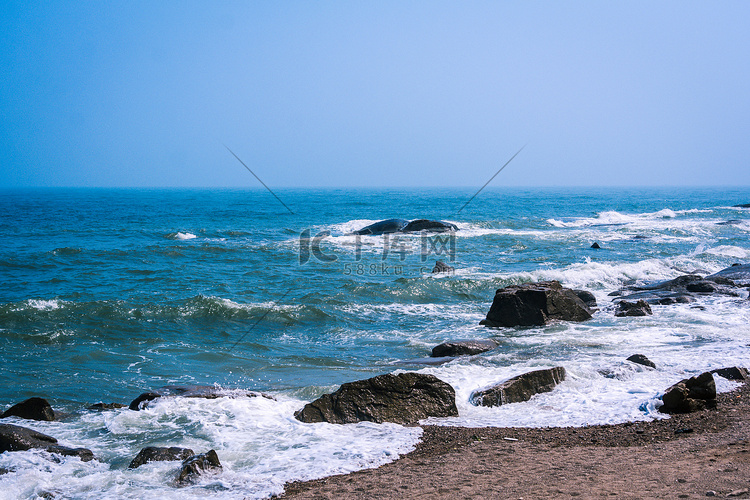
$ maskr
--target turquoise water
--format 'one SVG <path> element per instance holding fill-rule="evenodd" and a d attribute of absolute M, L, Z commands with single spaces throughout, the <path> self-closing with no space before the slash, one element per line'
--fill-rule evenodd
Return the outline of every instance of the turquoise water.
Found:
<path fill-rule="evenodd" d="M 293 422 L 293 410 L 344 382 L 402 369 L 436 374 L 456 387 L 461 417 L 432 423 L 447 425 L 578 425 L 650 418 L 658 390 L 696 370 L 749 362 L 750 320 L 745 298 L 707 298 L 703 310 L 684 305 L 657 308 L 649 318 L 613 318 L 608 293 L 627 283 L 669 279 L 688 272 L 711 273 L 737 262 L 750 262 L 750 210 L 731 206 L 750 202 L 750 189 L 487 189 L 457 214 L 474 192 L 468 189 L 318 190 L 274 190 L 293 214 L 265 190 L 156 190 L 62 189 L 3 191 L 0 196 L 0 340 L 4 362 L 0 364 L 0 403 L 4 406 L 38 395 L 75 417 L 63 423 L 17 422 L 90 448 L 103 458 L 96 466 L 65 461 L 46 476 L 18 463 L 18 456 L 35 465 L 39 459 L 33 452 L 2 455 L 0 463 L 22 471 L 0 476 L 20 497 L 31 496 L 75 468 L 78 480 L 63 480 L 65 496 L 85 498 L 96 478 L 107 478 L 97 497 L 139 496 L 145 488 L 164 487 L 164 496 L 193 494 L 164 485 L 170 465 L 156 466 L 135 479 L 121 467 L 145 445 L 189 445 L 223 452 L 229 473 L 197 488 L 195 494 L 262 496 L 278 490 L 283 481 L 378 465 L 411 448 L 419 437 L 418 430 L 368 424 L 352 426 L 350 433 Z M 603 307 L 591 321 L 578 325 L 556 324 L 541 328 L 491 330 L 478 326 L 499 286 L 541 279 L 557 279 L 567 286 L 592 290 Z M 472 390 L 536 366 L 564 365 L 572 376 L 553 395 L 509 409 L 475 409 L 463 401 Z M 133 416 L 126 410 L 101 415 L 84 410 L 98 401 L 128 403 L 139 393 L 169 384 L 196 384 L 258 390 L 277 396 L 277 402 L 242 400 L 189 402 L 190 411 L 169 401 Z M 451 221 L 460 227 L 455 235 L 349 236 L 350 232 L 383 218 L 427 218 Z M 401 362 L 428 356 L 432 346 L 449 339 L 493 337 L 502 344 L 494 353 L 433 367 Z M 224 424 L 243 416 L 267 423 L 265 442 Z M 620 359 L 642 351 L 662 366 L 657 372 L 631 371 Z M 437 259 L 456 267 L 455 274 L 435 276 L 429 273 Z M 291 452 L 297 448 L 332 457 L 325 465 Z M 614 379 L 596 375 L 605 367 L 623 375 Z M 589 249 L 596 240 L 603 249 Z"/>

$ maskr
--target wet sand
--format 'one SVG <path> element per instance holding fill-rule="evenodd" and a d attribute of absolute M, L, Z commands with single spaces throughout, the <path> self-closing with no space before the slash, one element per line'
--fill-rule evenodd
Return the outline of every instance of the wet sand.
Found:
<path fill-rule="evenodd" d="M 711 497 L 750 498 L 750 387 L 746 383 L 736 391 L 717 395 L 717 408 L 655 421 L 577 428 L 470 428 L 425 426 L 422 441 L 414 451 L 393 462 L 377 468 L 312 481 L 287 483 L 283 499 L 437 499 L 492 498 L 525 499 L 552 498 L 706 498 Z"/>

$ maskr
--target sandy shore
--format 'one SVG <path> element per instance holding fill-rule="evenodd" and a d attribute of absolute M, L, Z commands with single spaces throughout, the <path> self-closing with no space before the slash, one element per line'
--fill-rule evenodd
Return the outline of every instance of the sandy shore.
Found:
<path fill-rule="evenodd" d="M 656 421 L 578 428 L 482 428 L 478 429 L 426 426 L 422 442 L 415 450 L 396 461 L 374 469 L 312 481 L 289 483 L 283 499 L 430 499 L 497 498 L 520 499 L 557 498 L 698 498 L 717 497 L 750 498 L 750 386 L 744 385 L 734 392 L 717 395 L 718 408 Z"/>

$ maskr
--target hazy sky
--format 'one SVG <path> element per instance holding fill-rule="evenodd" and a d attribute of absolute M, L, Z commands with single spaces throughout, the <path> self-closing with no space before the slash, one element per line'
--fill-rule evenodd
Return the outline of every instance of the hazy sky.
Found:
<path fill-rule="evenodd" d="M 750 185 L 750 2 L 470 1 L 376 1 L 372 2 L 260 1 L 2 2 L 0 16 L 0 186 L 134 186 L 259 187 L 258 181 L 224 148 L 225 143 L 270 186 L 480 186 L 525 143 L 527 148 L 490 184 L 494 186 L 667 185 Z"/>

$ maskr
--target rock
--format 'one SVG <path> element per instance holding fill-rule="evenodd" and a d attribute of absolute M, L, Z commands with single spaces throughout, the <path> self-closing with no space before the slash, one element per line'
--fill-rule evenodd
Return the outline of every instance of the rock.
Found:
<path fill-rule="evenodd" d="M 194 451 L 188 448 L 172 447 L 146 447 L 141 450 L 128 466 L 129 469 L 134 469 L 149 462 L 156 461 L 171 461 L 178 460 L 183 461 L 195 455 Z"/>
<path fill-rule="evenodd" d="M 744 286 L 750 284 L 750 264 L 735 264 L 712 275 L 706 277 L 706 279 L 721 278 L 726 278 L 738 285 Z"/>
<path fill-rule="evenodd" d="M 400 230 L 402 232 L 415 232 L 422 231 L 439 232 L 456 231 L 459 229 L 454 224 L 441 221 L 422 219 L 417 219 L 411 221 Z"/>
<path fill-rule="evenodd" d="M 744 489 L 735 490 L 727 494 L 727 497 L 737 497 L 742 496 L 746 494 L 750 491 L 748 488 L 742 488 Z"/>
<path fill-rule="evenodd" d="M 442 261 L 436 261 L 436 263 L 432 270 L 432 273 L 451 273 L 455 271 L 454 267 L 448 265 Z"/>
<path fill-rule="evenodd" d="M 704 278 L 696 274 L 686 274 L 670 280 L 639 286 L 630 286 L 620 292 L 620 297 L 624 300 L 631 301 L 644 300 L 650 304 L 667 305 L 677 303 L 688 303 L 705 294 L 719 294 L 731 296 L 739 296 L 737 283 L 730 279 L 731 276 L 742 276 L 745 271 L 732 272 L 735 267 Z M 750 282 L 750 269 L 747 273 L 748 282 Z"/>
<path fill-rule="evenodd" d="M 32 397 L 13 406 L 0 415 L 0 419 L 12 416 L 28 419 L 43 421 L 54 421 L 55 417 L 53 409 L 45 399 L 37 397 Z"/>
<path fill-rule="evenodd" d="M 617 303 L 617 307 L 614 315 L 618 317 L 635 316 L 642 316 L 651 315 L 652 311 L 648 303 L 641 299 L 634 303 L 623 300 Z"/>
<path fill-rule="evenodd" d="M 716 388 L 713 376 L 710 372 L 705 372 L 700 375 L 683 380 L 669 388 L 662 397 L 664 405 L 659 408 L 659 411 L 665 413 L 687 413 L 697 411 L 706 408 L 712 408 L 716 406 Z"/>
<path fill-rule="evenodd" d="M 711 373 L 722 377 L 728 380 L 741 381 L 746 382 L 750 380 L 750 375 L 747 369 L 742 367 L 729 367 L 725 368 L 717 369 L 711 371 Z"/>
<path fill-rule="evenodd" d="M 627 361 L 631 361 L 631 362 L 652 368 L 656 368 L 656 365 L 644 355 L 640 354 L 634 354 L 627 358 Z"/>
<path fill-rule="evenodd" d="M 590 248 L 593 249 L 601 249 L 600 245 L 596 242 L 594 242 L 591 246 Z"/>
<path fill-rule="evenodd" d="M 380 221 L 353 232 L 354 235 L 379 235 L 393 233 L 401 231 L 409 222 L 409 221 L 402 219 L 389 219 Z"/>
<path fill-rule="evenodd" d="M 94 410 L 99 411 L 106 410 L 110 410 L 122 408 L 126 408 L 129 406 L 119 403 L 105 403 L 102 402 L 91 405 L 86 409 L 90 410 Z"/>
<path fill-rule="evenodd" d="M 726 221 L 717 223 L 717 225 L 735 225 L 740 224 L 744 221 L 736 219 L 735 219 L 731 219 Z"/>
<path fill-rule="evenodd" d="M 19 426 L 8 424 L 0 424 L 0 453 L 16 451 L 23 451 L 31 449 L 42 449 L 52 453 L 68 456 L 78 456 L 83 461 L 88 461 L 94 458 L 93 454 L 90 450 L 83 448 L 71 448 L 59 445 L 57 439 L 34 430 Z"/>
<path fill-rule="evenodd" d="M 489 388 L 473 392 L 470 397 L 470 402 L 476 406 L 498 406 L 505 404 L 527 401 L 536 394 L 553 391 L 554 387 L 565 379 L 566 374 L 564 367 L 553 367 L 555 368 L 534 371 L 517 376 L 502 383 Z"/>
<path fill-rule="evenodd" d="M 10 424 L 0 424 L 0 453 L 8 451 L 22 451 L 34 448 L 45 448 L 49 446 L 57 444 L 57 439 L 34 430 L 23 427 Z"/>
<path fill-rule="evenodd" d="M 486 340 L 472 340 L 452 341 L 443 343 L 433 348 L 431 354 L 432 357 L 446 357 L 466 355 L 474 355 L 489 351 L 496 348 L 499 344 L 493 340 L 488 339 Z"/>
<path fill-rule="evenodd" d="M 750 204 L 740 204 L 732 206 L 735 208 L 750 208 Z"/>
<path fill-rule="evenodd" d="M 73 448 L 57 445 L 48 446 L 45 450 L 50 453 L 54 453 L 65 456 L 73 456 L 78 457 L 84 462 L 90 461 L 94 459 L 94 455 L 92 451 L 85 448 Z"/>
<path fill-rule="evenodd" d="M 140 395 L 130 403 L 129 409 L 137 411 L 146 408 L 149 401 L 162 397 L 183 397 L 196 398 L 215 399 L 221 397 L 263 397 L 273 399 L 273 397 L 265 394 L 249 391 L 242 391 L 226 389 L 214 386 L 202 386 L 198 385 L 184 386 L 171 385 L 165 386 L 154 391 L 147 392 Z"/>
<path fill-rule="evenodd" d="M 687 284 L 685 288 L 688 292 L 699 293 L 714 293 L 717 289 L 717 285 L 709 281 L 697 281 L 692 283 Z"/>
<path fill-rule="evenodd" d="M 585 290 L 575 289 L 573 291 L 584 303 L 589 309 L 593 310 L 597 308 L 597 304 L 595 296 L 590 292 Z"/>
<path fill-rule="evenodd" d="M 409 425 L 428 417 L 440 417 L 457 416 L 458 412 L 455 402 L 455 391 L 450 385 L 431 375 L 408 372 L 395 375 L 391 374 L 381 375 L 368 379 L 342 384 L 338 390 L 331 394 L 325 394 L 295 413 L 295 417 L 304 423 L 325 422 L 342 424 L 369 421 L 378 423 L 389 422 Z"/>
<path fill-rule="evenodd" d="M 541 326 L 552 320 L 583 321 L 592 318 L 592 313 L 582 300 L 570 289 L 562 287 L 557 280 L 547 282 L 531 283 L 510 286 L 497 290 L 491 307 L 485 319 L 479 323 L 490 327 Z"/>
<path fill-rule="evenodd" d="M 177 481 L 180 484 L 189 484 L 195 481 L 200 476 L 208 472 L 217 472 L 223 469 L 217 454 L 213 449 L 203 454 L 195 455 L 188 458 L 183 461 L 180 473 L 178 474 Z"/>

